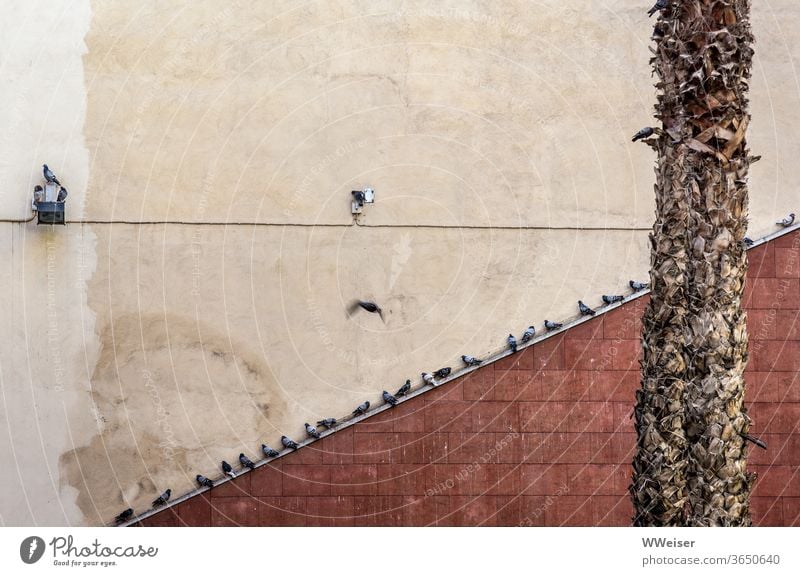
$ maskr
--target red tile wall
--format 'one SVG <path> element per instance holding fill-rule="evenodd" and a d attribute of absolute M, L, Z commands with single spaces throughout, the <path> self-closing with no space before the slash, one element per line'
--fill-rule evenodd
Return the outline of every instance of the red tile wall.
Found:
<path fill-rule="evenodd" d="M 618 309 L 352 426 L 217 488 L 158 513 L 141 523 L 150 526 L 210 525 L 327 526 L 510 526 L 629 526 L 633 512 L 627 491 L 631 461 L 636 439 L 631 418 L 634 394 L 639 384 L 640 319 L 648 298 L 640 298 Z M 769 450 L 750 449 L 749 469 L 759 474 L 751 499 L 755 526 L 800 526 L 800 233 L 793 233 L 750 251 L 746 295 L 751 355 L 746 375 L 748 408 L 753 421 L 751 432 L 767 441 Z"/>

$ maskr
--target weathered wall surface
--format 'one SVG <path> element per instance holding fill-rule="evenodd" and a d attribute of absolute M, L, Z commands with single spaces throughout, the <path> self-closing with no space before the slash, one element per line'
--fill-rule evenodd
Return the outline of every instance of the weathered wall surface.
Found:
<path fill-rule="evenodd" d="M 647 64 L 650 24 L 640 2 L 530 2 L 355 0 L 316 2 L 94 2 L 4 2 L 0 12 L 0 117 L 0 219 L 24 219 L 41 162 L 48 162 L 70 188 L 69 218 L 86 222 L 47 232 L 30 224 L 0 223 L 6 243 L 0 280 L 17 303 L 3 310 L 3 335 L 16 344 L 1 353 L 6 425 L 0 428 L 0 463 L 20 472 L 0 505 L 3 523 L 103 523 L 127 501 L 139 509 L 168 484 L 178 493 L 189 489 L 194 474 L 283 433 L 300 435 L 304 420 L 347 412 L 351 406 L 426 369 L 454 363 L 461 353 L 483 354 L 500 346 L 509 331 L 574 314 L 575 299 L 598 303 L 600 293 L 621 292 L 627 279 L 647 277 L 647 230 L 652 220 L 652 154 L 646 146 L 631 146 L 630 134 L 650 121 L 654 98 Z M 796 28 L 800 7 L 785 0 L 753 7 L 758 44 L 753 90 L 752 148 L 765 159 L 753 167 L 752 237 L 770 229 L 773 218 L 794 208 L 800 176 L 797 164 L 800 93 L 793 68 L 800 54 Z M 41 414 L 33 419 L 30 391 L 45 388 L 57 369 L 40 361 L 54 353 L 46 341 L 48 317 L 32 303 L 47 298 L 48 253 L 58 253 L 59 340 L 65 348 L 59 373 L 75 394 L 35 396 Z M 370 184 L 379 197 L 354 226 L 349 211 L 349 190 Z M 345 306 L 353 297 L 372 297 L 387 309 L 387 324 L 365 314 L 347 318 Z"/>
<path fill-rule="evenodd" d="M 630 526 L 634 512 L 628 492 L 636 436 L 631 418 L 631 397 L 639 386 L 640 330 L 647 297 L 632 301 L 605 314 L 413 398 L 260 467 L 141 521 L 148 526 Z M 798 526 L 800 522 L 800 444 L 797 423 L 800 412 L 800 231 L 752 250 L 747 302 L 751 362 L 746 374 L 752 434 L 768 443 L 766 452 L 749 444 L 749 469 L 757 474 L 751 501 L 754 526 Z"/>

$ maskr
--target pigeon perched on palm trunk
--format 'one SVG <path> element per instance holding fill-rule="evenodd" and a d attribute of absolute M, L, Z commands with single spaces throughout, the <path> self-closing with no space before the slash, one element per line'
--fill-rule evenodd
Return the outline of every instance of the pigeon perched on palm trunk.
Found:
<path fill-rule="evenodd" d="M 239 458 L 239 460 L 242 466 L 250 469 L 253 470 L 255 469 L 255 465 L 248 457 L 243 454 L 245 453 L 240 453 Z"/>
<path fill-rule="evenodd" d="M 787 217 L 777 222 L 776 223 L 776 224 L 785 228 L 792 226 L 795 220 L 795 215 L 794 213 L 790 213 Z"/>
<path fill-rule="evenodd" d="M 196 477 L 197 482 L 200 486 L 209 488 L 213 488 L 214 484 L 211 480 L 202 475 L 198 474 Z"/>
<path fill-rule="evenodd" d="M 406 381 L 400 388 L 396 393 L 395 396 L 399 397 L 407 395 L 410 391 L 412 386 L 411 381 L 412 380 L 408 379 Z"/>
<path fill-rule="evenodd" d="M 392 406 L 394 406 L 398 403 L 398 399 L 387 391 L 384 390 L 382 393 L 382 397 L 384 401 Z"/>
<path fill-rule="evenodd" d="M 523 334 L 522 339 L 522 343 L 526 343 L 533 339 L 535 335 L 535 327 L 533 326 L 529 326 L 525 331 Z"/>
<path fill-rule="evenodd" d="M 164 505 L 168 502 L 171 496 L 171 489 L 167 489 L 165 492 L 160 495 L 157 499 L 152 502 L 153 507 L 156 507 Z"/>
<path fill-rule="evenodd" d="M 115 517 L 114 522 L 118 525 L 127 521 L 133 516 L 133 508 L 128 508 Z"/>
<path fill-rule="evenodd" d="M 594 310 L 587 306 L 580 300 L 579 299 L 578 304 L 579 310 L 581 315 L 584 316 L 593 316 L 597 313 Z"/>
<path fill-rule="evenodd" d="M 369 301 L 355 300 L 350 306 L 348 310 L 350 316 L 360 308 L 370 313 L 375 313 L 379 315 L 382 321 L 386 322 L 385 321 L 382 310 L 376 303 Z"/>
<path fill-rule="evenodd" d="M 326 418 L 317 422 L 317 426 L 323 426 L 327 428 L 327 429 L 331 429 L 336 426 L 337 422 L 338 421 L 334 418 Z"/>
<path fill-rule="evenodd" d="M 320 434 L 315 427 L 311 426 L 309 423 L 305 423 L 304 426 L 308 436 L 318 439 L 320 438 Z"/>
<path fill-rule="evenodd" d="M 509 334 L 507 339 L 507 343 L 513 354 L 517 352 L 517 341 L 515 337 L 511 334 Z"/>
<path fill-rule="evenodd" d="M 435 371 L 433 374 L 434 378 L 439 379 L 443 379 L 450 375 L 451 371 L 451 367 L 445 367 Z"/>
<path fill-rule="evenodd" d="M 620 295 L 604 295 L 603 294 L 602 299 L 604 303 L 609 305 L 614 303 L 623 301 L 624 300 L 624 296 Z"/>
<path fill-rule="evenodd" d="M 668 4 L 668 0 L 657 0 L 656 4 L 648 11 L 648 17 L 652 17 L 656 13 L 667 8 Z"/>
<path fill-rule="evenodd" d="M 561 323 L 552 322 L 546 319 L 544 322 L 545 328 L 549 331 L 555 330 L 559 329 L 563 327 L 563 324 Z"/>
<path fill-rule="evenodd" d="M 221 464 L 221 467 L 223 471 L 223 473 L 231 478 L 235 478 L 235 473 L 232 468 L 230 464 L 223 460 Z"/>
<path fill-rule="evenodd" d="M 48 183 L 54 183 L 60 186 L 61 185 L 59 181 L 56 176 L 48 166 L 47 164 L 43 164 L 43 175 L 45 179 Z"/>
<path fill-rule="evenodd" d="M 278 457 L 280 453 L 277 450 L 273 449 L 267 445 L 262 443 L 261 447 L 263 452 L 265 456 L 269 458 L 273 458 Z"/>
<path fill-rule="evenodd" d="M 655 132 L 652 127 L 645 127 L 637 132 L 632 138 L 632 142 L 635 142 L 639 140 L 643 140 L 648 138 L 652 136 Z"/>
<path fill-rule="evenodd" d="M 365 413 L 369 410 L 370 405 L 370 401 L 365 401 L 365 402 L 356 407 L 352 414 L 355 415 L 361 415 Z"/>
<path fill-rule="evenodd" d="M 462 360 L 466 366 L 476 366 L 480 365 L 483 361 L 482 360 L 469 355 L 462 355 Z"/>
<path fill-rule="evenodd" d="M 285 435 L 281 437 L 281 441 L 282 445 L 289 449 L 296 450 L 300 447 L 298 443 L 292 440 L 286 436 Z"/>

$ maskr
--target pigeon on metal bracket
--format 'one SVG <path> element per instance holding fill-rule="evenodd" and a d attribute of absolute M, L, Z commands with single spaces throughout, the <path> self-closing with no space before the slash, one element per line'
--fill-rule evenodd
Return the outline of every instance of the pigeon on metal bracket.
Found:
<path fill-rule="evenodd" d="M 361 190 L 354 190 L 350 192 L 359 206 L 363 206 L 365 202 L 365 195 L 363 191 Z"/>
<path fill-rule="evenodd" d="M 168 502 L 171 496 L 171 489 L 167 489 L 165 492 L 160 495 L 157 499 L 152 502 L 153 507 L 156 507 L 164 505 Z"/>
<path fill-rule="evenodd" d="M 604 303 L 609 305 L 617 302 L 621 302 L 624 300 L 624 296 L 620 295 L 604 295 L 603 294 L 602 299 Z"/>
<path fill-rule="evenodd" d="M 253 470 L 255 469 L 255 465 L 248 457 L 243 454 L 245 453 L 240 453 L 239 458 L 239 460 L 242 466 L 250 469 Z"/>
<path fill-rule="evenodd" d="M 365 402 L 356 407 L 352 414 L 355 415 L 361 415 L 365 413 L 369 410 L 370 405 L 370 401 L 365 401 Z"/>
<path fill-rule="evenodd" d="M 563 327 L 563 324 L 561 323 L 552 322 L 546 319 L 544 322 L 545 328 L 549 331 L 556 330 Z"/>
<path fill-rule="evenodd" d="M 410 379 L 407 379 L 406 381 L 400 388 L 396 393 L 395 396 L 399 397 L 407 395 L 411 389 L 412 384 Z"/>
<path fill-rule="evenodd" d="M 327 429 L 331 429 L 336 426 L 337 422 L 338 421 L 334 418 L 326 418 L 317 422 L 317 426 L 323 426 L 327 428 Z"/>
<path fill-rule="evenodd" d="M 517 352 L 517 341 L 513 334 L 509 334 L 507 339 L 507 343 L 513 354 Z"/>
<path fill-rule="evenodd" d="M 432 386 L 435 386 L 436 384 L 434 377 L 431 374 L 423 372 L 421 375 L 423 382 Z"/>
<path fill-rule="evenodd" d="M 356 300 L 349 306 L 348 313 L 351 315 L 360 308 L 370 313 L 376 313 L 380 316 L 381 320 L 385 322 L 382 310 L 376 303 L 369 301 Z"/>
<path fill-rule="evenodd" d="M 320 434 L 315 427 L 312 426 L 308 423 L 304 423 L 305 429 L 308 435 L 311 437 L 318 439 L 320 438 Z"/>
<path fill-rule="evenodd" d="M 230 464 L 223 460 L 221 464 L 221 467 L 225 475 L 229 476 L 231 479 L 235 478 L 235 474 Z"/>
<path fill-rule="evenodd" d="M 292 440 L 286 436 L 284 435 L 285 436 L 281 436 L 281 441 L 282 445 L 293 450 L 297 450 L 300 447 L 298 443 Z"/>
<path fill-rule="evenodd" d="M 787 217 L 777 222 L 776 223 L 776 224 L 785 228 L 792 226 L 795 220 L 795 215 L 794 213 L 790 213 Z"/>
<path fill-rule="evenodd" d="M 115 517 L 114 522 L 118 525 L 125 522 L 130 519 L 133 515 L 133 508 L 128 508 Z"/>
<path fill-rule="evenodd" d="M 593 316 L 597 313 L 594 310 L 587 306 L 580 300 L 579 299 L 578 304 L 579 310 L 581 315 L 584 316 Z"/>
<path fill-rule="evenodd" d="M 398 399 L 387 391 L 383 390 L 382 397 L 384 401 L 392 406 L 394 406 L 398 403 Z"/>
<path fill-rule="evenodd" d="M 56 200 L 61 203 L 65 202 L 66 199 L 68 195 L 68 192 L 66 188 L 62 187 L 61 186 Z"/>
<path fill-rule="evenodd" d="M 535 335 L 535 327 L 533 326 L 529 326 L 525 331 L 523 334 L 522 339 L 522 343 L 526 343 L 533 339 Z"/>
<path fill-rule="evenodd" d="M 273 449 L 267 445 L 262 443 L 261 447 L 263 452 L 265 456 L 269 458 L 273 458 L 279 456 L 280 453 L 276 450 Z"/>
<path fill-rule="evenodd" d="M 630 280 L 629 283 L 630 288 L 635 292 L 641 291 L 646 289 L 650 286 L 649 285 L 648 283 L 642 283 L 634 281 L 635 280 Z"/>
<path fill-rule="evenodd" d="M 60 186 L 61 185 L 59 181 L 55 175 L 50 169 L 47 164 L 43 164 L 43 175 L 45 179 L 48 183 L 54 183 Z"/>
<path fill-rule="evenodd" d="M 211 480 L 202 475 L 198 474 L 196 477 L 197 482 L 200 486 L 209 488 L 213 488 L 214 484 Z"/>
<path fill-rule="evenodd" d="M 632 138 L 632 142 L 635 142 L 639 140 L 643 140 L 652 136 L 655 132 L 652 127 L 645 127 L 637 132 Z"/>
<path fill-rule="evenodd" d="M 657 0 L 656 4 L 648 11 L 648 17 L 652 17 L 656 13 L 667 8 L 668 6 L 668 0 Z"/>
<path fill-rule="evenodd" d="M 450 375 L 451 371 L 451 367 L 445 367 L 440 369 L 439 369 L 433 373 L 434 378 L 439 379 L 443 379 Z"/>
<path fill-rule="evenodd" d="M 482 360 L 469 355 L 462 355 L 462 361 L 468 366 L 476 366 L 480 365 L 483 361 Z"/>

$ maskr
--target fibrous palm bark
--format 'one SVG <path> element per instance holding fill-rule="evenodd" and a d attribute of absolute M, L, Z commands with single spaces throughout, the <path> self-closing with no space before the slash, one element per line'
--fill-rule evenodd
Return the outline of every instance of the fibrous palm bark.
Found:
<path fill-rule="evenodd" d="M 747 358 L 747 336 L 742 298 L 747 261 L 743 243 L 747 222 L 747 173 L 752 159 L 748 154 L 745 135 L 749 121 L 747 91 L 753 53 L 749 0 L 671 0 L 655 25 L 653 66 L 658 79 L 657 116 L 663 126 L 649 142 L 658 152 L 656 191 L 657 215 L 651 238 L 651 299 L 644 316 L 643 337 L 642 386 L 637 392 L 635 418 L 638 440 L 631 491 L 636 513 L 633 524 L 646 526 L 713 525 L 748 525 L 751 478 L 746 471 L 746 450 L 742 436 L 750 424 L 743 405 L 745 387 L 743 373 Z"/>

